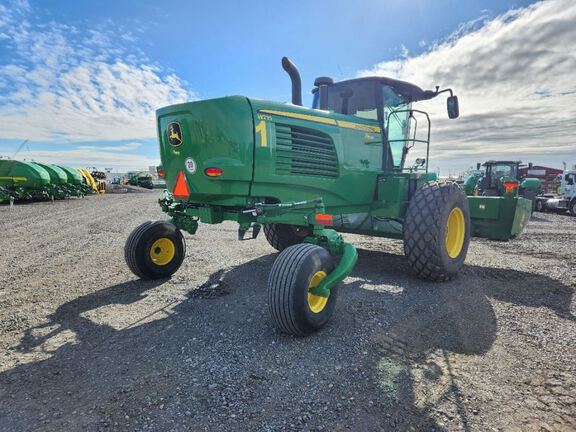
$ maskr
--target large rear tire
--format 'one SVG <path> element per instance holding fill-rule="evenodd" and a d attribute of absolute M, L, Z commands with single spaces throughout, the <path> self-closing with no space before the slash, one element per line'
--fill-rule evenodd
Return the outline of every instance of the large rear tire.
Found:
<path fill-rule="evenodd" d="M 185 254 L 185 243 L 182 235 L 179 229 L 172 224 L 162 221 L 150 221 L 144 223 L 133 230 L 126 242 L 125 247 L 125 259 L 128 266 L 135 275 L 142 279 L 156 279 L 169 277 L 177 271 L 182 264 Z"/>
<path fill-rule="evenodd" d="M 417 276 L 423 279 L 433 281 L 446 281 L 451 279 L 460 271 L 466 257 L 470 239 L 470 218 L 468 202 L 466 196 L 457 184 L 432 182 L 425 185 L 416 192 L 409 204 L 404 225 L 404 252 L 412 268 Z"/>
<path fill-rule="evenodd" d="M 328 274 L 334 270 L 334 260 L 328 251 L 318 246 L 309 244 L 301 244 L 288 247 L 279 255 L 272 267 L 268 282 L 269 307 L 273 323 L 280 331 L 297 336 L 304 336 L 319 330 L 329 321 L 333 313 L 337 298 L 337 287 L 331 288 L 329 298 L 317 296 L 310 293 L 310 289 L 317 286 Z"/>
<path fill-rule="evenodd" d="M 266 239 L 271 246 L 280 252 L 289 247 L 297 244 L 301 244 L 305 238 L 305 237 L 309 235 L 309 231 L 305 228 L 297 226 L 281 224 L 265 224 L 263 228 Z"/>

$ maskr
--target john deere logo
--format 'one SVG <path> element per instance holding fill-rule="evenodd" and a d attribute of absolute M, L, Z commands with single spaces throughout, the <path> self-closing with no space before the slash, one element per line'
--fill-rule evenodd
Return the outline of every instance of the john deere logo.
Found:
<path fill-rule="evenodd" d="M 167 128 L 169 143 L 173 146 L 178 146 L 182 144 L 183 142 L 182 134 L 180 125 L 176 122 L 173 122 L 168 124 Z"/>

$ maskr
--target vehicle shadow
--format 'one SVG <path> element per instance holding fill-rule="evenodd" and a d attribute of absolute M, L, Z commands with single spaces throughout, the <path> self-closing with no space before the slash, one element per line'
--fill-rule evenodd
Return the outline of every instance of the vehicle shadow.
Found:
<path fill-rule="evenodd" d="M 462 393 L 454 379 L 448 354 L 480 355 L 489 351 L 497 335 L 497 319 L 489 298 L 525 306 L 549 308 L 562 317 L 573 319 L 569 311 L 573 290 L 549 278 L 511 270 L 467 266 L 460 278 L 440 285 L 415 280 L 402 256 L 376 251 L 361 250 L 357 268 L 339 289 L 339 300 L 334 319 L 324 330 L 307 338 L 293 338 L 274 331 L 267 312 L 266 278 L 276 255 L 269 255 L 211 274 L 203 285 L 190 287 L 187 296 L 160 319 L 130 325 L 119 329 L 86 317 L 86 313 L 104 307 L 139 304 L 150 289 L 159 287 L 164 281 L 130 281 L 78 298 L 59 307 L 42 327 L 50 332 L 36 337 L 36 329 L 29 329 L 16 349 L 25 353 L 38 348 L 57 333 L 67 330 L 76 334 L 76 342 L 60 346 L 48 359 L 20 365 L 0 374 L 0 430 L 99 430 L 108 426 L 116 430 L 152 429 L 159 430 L 276 430 L 288 429 L 323 430 L 445 430 L 432 413 L 438 401 L 446 396 L 455 401 L 456 419 L 465 430 L 469 422 Z M 424 398 L 417 391 L 422 385 L 443 382 L 436 398 Z M 515 287 L 524 279 L 531 285 L 523 290 Z"/>

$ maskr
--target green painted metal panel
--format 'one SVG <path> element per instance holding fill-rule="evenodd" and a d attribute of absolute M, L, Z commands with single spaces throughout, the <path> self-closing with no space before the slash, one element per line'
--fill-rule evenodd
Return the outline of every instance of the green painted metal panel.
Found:
<path fill-rule="evenodd" d="M 189 201 L 208 203 L 219 205 L 246 205 L 246 198 L 249 194 L 253 168 L 254 135 L 251 108 L 247 97 L 233 96 L 171 106 L 157 111 L 158 127 L 162 165 L 165 170 L 166 189 L 173 192 L 179 172 L 185 175 L 190 193 Z M 205 170 L 212 167 L 220 168 L 222 173 L 221 177 L 207 177 Z"/>
<path fill-rule="evenodd" d="M 68 178 L 68 183 L 76 185 L 80 185 L 83 184 L 83 178 L 81 174 L 75 169 L 70 167 L 61 165 L 57 165 L 57 167 L 64 171 L 66 174 Z"/>
<path fill-rule="evenodd" d="M 488 219 L 498 219 L 500 216 L 500 206 L 502 201 L 502 197 L 492 197 L 470 196 L 468 198 L 470 213 L 471 218 Z"/>
<path fill-rule="evenodd" d="M 476 237 L 487 238 L 497 240 L 508 240 L 515 237 L 521 233 L 530 218 L 532 209 L 531 201 L 524 198 L 515 196 L 493 197 L 479 197 L 468 197 L 471 219 L 471 236 Z"/>
<path fill-rule="evenodd" d="M 40 166 L 47 171 L 50 176 L 51 183 L 55 185 L 60 185 L 68 183 L 68 177 L 65 171 L 58 167 L 54 165 L 50 165 L 38 163 L 35 163 Z"/>
<path fill-rule="evenodd" d="M 40 188 L 50 184 L 50 176 L 48 172 L 38 165 L 33 163 L 10 160 L 0 160 L 0 185 L 10 187 Z"/>
<path fill-rule="evenodd" d="M 253 196 L 264 196 L 279 202 L 309 200 L 319 197 L 323 198 L 327 212 L 335 213 L 357 211 L 359 206 L 369 209 L 374 200 L 377 178 L 381 175 L 382 143 L 377 121 L 314 110 L 292 105 L 251 99 L 255 129 L 255 166 L 252 192 Z"/>

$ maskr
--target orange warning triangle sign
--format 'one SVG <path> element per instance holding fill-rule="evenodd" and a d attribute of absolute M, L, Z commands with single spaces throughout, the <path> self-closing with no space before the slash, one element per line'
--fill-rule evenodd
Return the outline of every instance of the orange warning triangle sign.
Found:
<path fill-rule="evenodd" d="M 190 193 L 189 190 L 185 175 L 184 175 L 183 171 L 179 171 L 176 182 L 174 187 L 173 192 L 174 197 L 179 198 L 188 198 Z"/>

